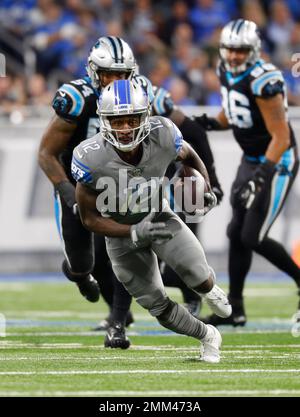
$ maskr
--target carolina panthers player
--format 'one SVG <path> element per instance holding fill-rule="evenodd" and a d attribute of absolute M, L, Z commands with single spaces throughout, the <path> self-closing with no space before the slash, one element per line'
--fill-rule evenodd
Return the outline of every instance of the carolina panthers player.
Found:
<path fill-rule="evenodd" d="M 39 151 L 39 164 L 55 187 L 55 207 L 57 223 L 63 246 L 65 258 L 62 265 L 62 269 L 66 277 L 77 284 L 81 293 L 90 301 L 94 302 L 99 299 L 100 287 L 102 296 L 113 311 L 114 320 L 121 322 L 127 320 L 127 325 L 133 320 L 131 314 L 127 314 L 131 301 L 131 297 L 120 283 L 114 277 L 106 251 L 104 238 L 98 235 L 94 236 L 83 227 L 78 214 L 75 196 L 75 182 L 71 174 L 71 160 L 74 147 L 83 140 L 96 134 L 99 130 L 99 119 L 96 113 L 97 107 L 96 103 L 101 89 L 114 80 L 130 78 L 133 74 L 135 67 L 135 58 L 129 45 L 121 39 L 116 37 L 101 37 L 93 47 L 88 58 L 87 72 L 89 76 L 62 85 L 56 93 L 52 105 L 56 113 L 45 132 L 42 139 Z M 116 334 L 115 347 L 129 347 L 129 341 L 123 337 L 118 338 Z M 114 291 L 112 291 L 112 282 L 114 282 Z M 94 279 L 91 273 L 97 278 L 98 282 Z"/>
<path fill-rule="evenodd" d="M 209 185 L 208 175 L 203 163 L 196 153 L 182 138 L 181 132 L 170 120 L 159 116 L 150 117 L 150 102 L 147 92 L 134 80 L 118 80 L 104 88 L 99 100 L 99 110 L 101 128 L 100 133 L 93 137 L 80 143 L 73 151 L 72 174 L 78 182 L 76 188 L 76 199 L 79 205 L 82 222 L 89 231 L 105 235 L 107 250 L 117 277 L 141 306 L 147 309 L 163 326 L 176 332 L 191 336 L 201 340 L 203 349 L 202 360 L 209 362 L 219 362 L 220 356 L 221 335 L 213 326 L 204 324 L 186 309 L 169 299 L 164 288 L 158 266 L 157 255 L 174 269 L 184 282 L 195 291 L 202 295 L 215 313 L 225 317 L 231 314 L 231 307 L 223 291 L 216 286 L 214 273 L 207 263 L 201 244 L 191 231 L 169 207 L 164 199 L 160 200 L 161 192 L 160 184 L 170 163 L 175 159 L 200 171 Z M 206 213 L 215 206 L 217 200 L 211 189 L 207 194 L 208 199 L 202 213 Z M 151 191 L 143 197 L 138 193 L 150 187 Z M 151 211 L 154 203 L 157 211 Z M 105 344 L 109 344 L 109 340 L 106 336 Z"/>
<path fill-rule="evenodd" d="M 279 214 L 295 179 L 299 166 L 298 153 L 294 133 L 288 121 L 285 83 L 282 74 L 275 66 L 260 59 L 261 42 L 255 22 L 240 19 L 228 23 L 222 30 L 220 41 L 220 54 L 221 60 L 218 70 L 223 101 L 223 109 L 216 118 L 210 118 L 205 115 L 196 118 L 206 130 L 232 129 L 234 137 L 243 151 L 242 159 L 232 186 L 231 194 L 232 218 L 228 226 L 227 233 L 229 240 L 229 297 L 233 310 L 231 317 L 222 320 L 215 315 L 207 317 L 205 321 L 216 325 L 221 324 L 245 325 L 246 317 L 243 301 L 243 290 L 246 277 L 251 265 L 253 250 L 264 257 L 294 280 L 299 291 L 300 285 L 300 270 L 281 243 L 274 240 L 267 235 Z"/>

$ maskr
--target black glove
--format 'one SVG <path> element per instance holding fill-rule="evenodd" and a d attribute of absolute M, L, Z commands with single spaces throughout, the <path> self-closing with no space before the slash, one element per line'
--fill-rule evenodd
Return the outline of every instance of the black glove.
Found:
<path fill-rule="evenodd" d="M 174 108 L 174 103 L 168 91 L 161 87 L 159 88 L 155 86 L 153 88 L 154 98 L 151 104 L 152 104 L 152 108 L 155 115 L 159 115 L 161 116 L 168 117 L 172 112 Z"/>
<path fill-rule="evenodd" d="M 72 211 L 75 216 L 79 215 L 78 206 L 76 202 L 75 193 L 75 187 L 68 181 L 63 181 L 55 185 L 55 189 L 66 204 Z"/>
<path fill-rule="evenodd" d="M 270 184 L 273 176 L 276 170 L 276 164 L 270 160 L 266 160 L 265 162 L 260 164 L 254 172 L 253 177 L 244 185 L 239 193 L 239 200 L 243 208 L 249 209 L 253 203 L 255 198 L 264 188 Z"/>
<path fill-rule="evenodd" d="M 217 198 L 217 205 L 219 205 L 223 199 L 224 193 L 220 184 L 217 177 L 214 167 L 208 171 L 210 182 L 211 188 Z"/>
<path fill-rule="evenodd" d="M 199 116 L 193 116 L 193 120 L 195 120 L 201 127 L 207 131 L 218 130 L 222 130 L 222 128 L 220 124 L 215 118 L 210 117 L 209 118 L 205 112 L 203 115 Z"/>

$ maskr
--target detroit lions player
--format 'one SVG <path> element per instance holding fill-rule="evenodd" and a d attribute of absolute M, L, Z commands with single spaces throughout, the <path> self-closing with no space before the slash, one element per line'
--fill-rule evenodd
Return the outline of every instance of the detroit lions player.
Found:
<path fill-rule="evenodd" d="M 72 174 L 77 181 L 76 196 L 82 221 L 85 227 L 92 232 L 106 235 L 107 249 L 115 274 L 140 305 L 149 310 L 163 326 L 176 332 L 191 336 L 201 340 L 203 349 L 202 360 L 209 362 L 219 362 L 220 354 L 221 336 L 213 326 L 205 325 L 182 306 L 170 300 L 165 292 L 158 266 L 157 255 L 174 269 L 184 282 L 191 288 L 202 295 L 214 312 L 224 317 L 231 315 L 231 308 L 223 291 L 215 285 L 215 274 L 207 263 L 201 244 L 191 231 L 168 206 L 164 199 L 160 202 L 161 186 L 153 187 L 153 183 L 157 185 L 164 176 L 168 165 L 176 159 L 199 170 L 209 183 L 208 174 L 202 161 L 187 143 L 183 141 L 181 131 L 169 120 L 159 116 L 150 117 L 150 102 L 146 92 L 136 81 L 120 80 L 112 83 L 103 89 L 99 102 L 99 111 L 101 126 L 100 133 L 78 145 L 73 151 Z M 210 190 L 209 201 L 203 212 L 208 212 L 216 203 L 216 196 Z M 136 193 L 149 187 L 151 191 L 143 198 Z M 151 212 L 151 206 L 159 200 L 157 213 Z M 110 342 L 106 337 L 105 344 Z"/>
<path fill-rule="evenodd" d="M 223 109 L 215 119 L 204 115 L 197 118 L 198 122 L 208 130 L 232 129 L 235 138 L 243 151 L 242 160 L 233 183 L 231 192 L 232 218 L 227 230 L 230 244 L 229 251 L 229 297 L 233 310 L 232 316 L 227 319 L 221 319 L 213 314 L 205 320 L 213 325 L 222 324 L 245 325 L 246 317 L 243 302 L 243 291 L 245 279 L 251 265 L 253 250 L 264 257 L 294 280 L 299 291 L 300 285 L 300 269 L 293 261 L 282 244 L 268 237 L 268 232 L 278 216 L 288 195 L 297 173 L 299 165 L 298 154 L 294 133 L 288 121 L 285 83 L 282 74 L 273 64 L 264 62 L 260 57 L 261 42 L 255 22 L 240 19 L 229 23 L 222 30 L 220 41 L 220 52 L 221 60 L 218 70 L 223 100 Z"/>

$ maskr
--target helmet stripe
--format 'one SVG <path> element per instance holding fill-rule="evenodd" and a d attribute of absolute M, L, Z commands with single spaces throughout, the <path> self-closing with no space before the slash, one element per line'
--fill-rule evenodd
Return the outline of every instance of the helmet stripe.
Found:
<path fill-rule="evenodd" d="M 124 61 L 124 57 L 123 52 L 124 52 L 123 50 L 123 46 L 122 42 L 120 38 L 116 37 L 116 39 L 120 47 L 121 53 L 121 60 L 122 64 Z"/>
<path fill-rule="evenodd" d="M 130 80 L 119 80 L 114 82 L 115 103 L 117 105 L 131 104 L 130 86 L 129 81 Z"/>
<path fill-rule="evenodd" d="M 236 30 L 237 35 L 238 34 L 243 25 L 245 21 L 241 19 L 239 25 Z"/>
<path fill-rule="evenodd" d="M 235 27 L 238 22 L 238 20 L 234 21 L 233 21 L 231 29 L 231 32 L 230 37 L 232 37 L 234 32 Z"/>
<path fill-rule="evenodd" d="M 117 46 L 113 38 L 114 37 L 109 37 L 111 36 L 107 37 L 107 40 L 108 38 L 112 46 L 114 54 L 114 58 L 117 63 L 119 61 L 117 49 Z"/>

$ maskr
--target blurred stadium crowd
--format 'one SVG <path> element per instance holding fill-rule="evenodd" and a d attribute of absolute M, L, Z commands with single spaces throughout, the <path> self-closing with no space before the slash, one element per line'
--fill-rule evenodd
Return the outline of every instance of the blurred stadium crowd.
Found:
<path fill-rule="evenodd" d="M 293 77 L 291 70 L 293 63 L 291 57 L 293 53 L 300 52 L 300 13 L 299 0 L 119 0 L 23 0 L 0 0 L 0 52 L 5 55 L 7 77 L 0 77 L 0 102 L 3 114 L 9 115 L 12 111 L 24 105 L 48 105 L 51 101 L 53 93 L 61 82 L 84 76 L 86 60 L 90 49 L 98 37 L 105 35 L 122 36 L 132 47 L 139 65 L 140 73 L 145 75 L 156 85 L 165 87 L 170 91 L 175 102 L 180 105 L 220 105 L 219 83 L 214 70 L 218 57 L 218 43 L 220 31 L 225 24 L 232 19 L 240 17 L 254 21 L 259 26 L 263 41 L 264 58 L 272 61 L 282 70 L 289 89 L 289 101 L 291 105 L 300 105 L 300 77 Z"/>

